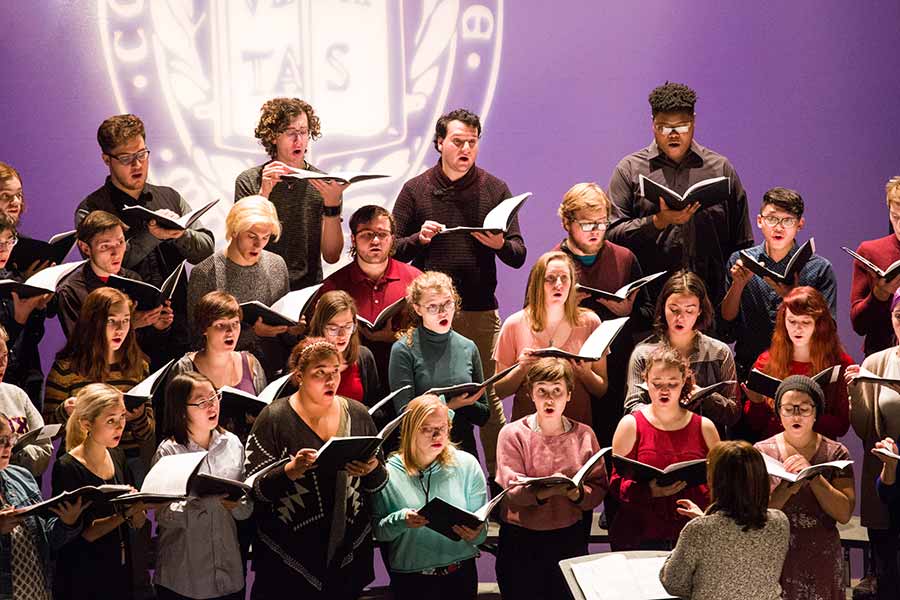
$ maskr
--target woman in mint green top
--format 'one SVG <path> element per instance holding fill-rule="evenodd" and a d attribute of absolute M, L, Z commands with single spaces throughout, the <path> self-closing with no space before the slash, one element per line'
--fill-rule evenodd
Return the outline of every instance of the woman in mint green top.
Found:
<path fill-rule="evenodd" d="M 475 529 L 455 525 L 454 532 L 462 539 L 455 541 L 427 527 L 428 521 L 417 513 L 430 499 L 438 497 L 452 505 L 474 512 L 487 502 L 486 481 L 477 459 L 464 451 L 456 450 L 449 440 L 450 421 L 448 408 L 437 396 L 428 395 L 415 398 L 409 405 L 401 430 L 400 451 L 390 456 L 387 462 L 388 484 L 373 496 L 373 521 L 376 540 L 388 543 L 393 593 L 397 600 L 428 598 L 432 600 L 477 598 L 477 575 L 475 559 L 478 553 L 477 547 L 486 537 L 486 527 Z"/>
<path fill-rule="evenodd" d="M 474 342 L 452 330 L 452 323 L 459 301 L 459 297 L 449 277 L 443 273 L 428 271 L 418 276 L 407 288 L 407 303 L 411 314 L 413 326 L 394 343 L 391 352 L 388 375 L 391 389 L 395 390 L 410 384 L 412 389 L 393 398 L 398 414 L 412 398 L 423 394 L 433 388 L 484 381 L 480 354 Z M 465 451 L 478 456 L 473 427 L 486 424 L 491 412 L 481 390 L 475 394 L 444 398 L 449 408 L 454 411 L 451 440 Z"/>

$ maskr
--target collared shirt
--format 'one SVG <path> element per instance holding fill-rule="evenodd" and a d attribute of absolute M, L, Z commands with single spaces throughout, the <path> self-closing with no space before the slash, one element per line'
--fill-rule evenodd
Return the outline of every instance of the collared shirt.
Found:
<path fill-rule="evenodd" d="M 336 271 L 324 280 L 320 294 L 335 290 L 345 291 L 353 298 L 359 315 L 370 321 L 374 321 L 383 309 L 406 295 L 406 287 L 422 272 L 417 268 L 390 257 L 386 270 L 377 281 L 372 281 L 361 268 L 356 260 Z"/>
<path fill-rule="evenodd" d="M 730 322 L 723 321 L 722 331 L 726 334 L 726 341 L 735 341 L 736 361 L 742 378 L 746 376 L 758 356 L 770 346 L 777 311 L 783 299 L 759 275 L 753 275 L 741 294 L 739 313 L 735 320 Z M 832 317 L 836 319 L 837 287 L 836 277 L 829 261 L 815 253 L 799 273 L 798 286 L 810 286 L 818 290 L 826 300 Z M 765 242 L 746 250 L 751 257 L 764 263 L 765 267 L 783 275 L 788 264 L 799 248 L 796 243 L 780 261 L 773 260 L 765 251 Z M 725 289 L 730 288 L 733 280 L 729 271 L 741 256 L 736 251 L 728 260 L 725 278 Z"/>
<path fill-rule="evenodd" d="M 235 520 L 246 520 L 252 512 L 252 502 L 245 495 L 233 511 L 226 510 L 217 497 L 197 498 L 171 503 L 164 509 L 157 512 L 160 548 L 166 550 L 158 553 L 154 582 L 178 594 L 194 598 L 210 598 L 228 595 L 244 589 L 244 576 Z M 239 481 L 244 479 L 244 447 L 233 433 L 213 431 L 207 456 L 202 462 L 199 471 Z M 170 438 L 161 443 L 154 457 L 154 463 L 164 456 L 205 451 L 190 439 L 186 447 Z"/>
<path fill-rule="evenodd" d="M 753 239 L 746 194 L 737 173 L 727 158 L 694 142 L 681 164 L 673 163 L 653 141 L 649 146 L 623 158 L 613 172 L 609 186 L 609 195 L 619 214 L 607 233 L 607 239 L 625 246 L 635 253 L 645 273 L 687 268 L 699 275 L 705 282 L 713 304 L 717 305 L 725 295 L 724 279 L 726 259 L 734 252 L 752 245 Z M 639 175 L 647 177 L 681 194 L 694 184 L 713 177 L 725 176 L 731 179 L 731 194 L 728 201 L 701 209 L 685 224 L 670 226 L 660 232 L 654 225 L 651 217 L 660 210 L 656 203 L 640 195 Z M 663 283 L 662 278 L 650 284 L 650 296 L 655 297 Z"/>

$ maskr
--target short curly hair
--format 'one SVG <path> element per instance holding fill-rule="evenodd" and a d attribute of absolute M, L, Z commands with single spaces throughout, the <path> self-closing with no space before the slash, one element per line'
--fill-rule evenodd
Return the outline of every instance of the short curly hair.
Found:
<path fill-rule="evenodd" d="M 667 82 L 663 85 L 659 86 L 650 92 L 648 99 L 651 107 L 652 116 L 656 116 L 659 113 L 683 113 L 694 114 L 695 105 L 697 98 L 696 92 L 691 88 L 684 84 Z"/>
<path fill-rule="evenodd" d="M 117 147 L 138 136 L 146 140 L 146 134 L 144 125 L 141 119 L 135 115 L 131 114 L 123 114 L 114 116 L 104 120 L 98 128 L 97 137 L 98 144 L 104 154 L 109 154 Z"/>
<path fill-rule="evenodd" d="M 320 120 L 310 104 L 297 98 L 280 97 L 269 100 L 263 104 L 259 121 L 255 129 L 255 136 L 260 142 L 269 156 L 274 159 L 276 155 L 276 148 L 275 139 L 288 128 L 293 120 L 302 114 L 307 114 L 310 135 L 310 139 L 317 140 L 321 135 Z"/>
<path fill-rule="evenodd" d="M 435 127 L 435 132 L 433 140 L 433 144 L 436 150 L 440 153 L 440 148 L 438 147 L 439 139 L 445 138 L 447 134 L 447 127 L 450 122 L 456 120 L 476 129 L 477 135 L 480 139 L 482 132 L 482 126 L 478 115 L 464 108 L 459 108 L 441 116 L 437 121 Z"/>

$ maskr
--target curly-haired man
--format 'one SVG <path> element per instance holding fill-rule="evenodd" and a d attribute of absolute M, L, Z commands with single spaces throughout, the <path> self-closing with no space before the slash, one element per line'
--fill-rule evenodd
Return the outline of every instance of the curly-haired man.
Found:
<path fill-rule="evenodd" d="M 731 253 L 754 245 L 746 195 L 738 175 L 728 159 L 694 141 L 696 93 L 686 85 L 666 82 L 649 94 L 654 141 L 648 146 L 623 158 L 614 169 L 609 186 L 609 196 L 620 215 L 607 231 L 607 239 L 630 249 L 637 257 L 644 271 L 648 273 L 685 268 L 692 270 L 704 280 L 714 305 L 718 306 L 725 294 L 726 263 Z M 670 209 L 662 199 L 649 200 L 641 195 L 639 181 L 641 174 L 681 194 L 698 181 L 721 176 L 729 177 L 731 190 L 726 202 L 700 209 L 700 203 L 694 203 L 681 210 Z M 651 298 L 659 291 L 662 279 L 650 285 Z"/>
<path fill-rule="evenodd" d="M 310 140 L 318 140 L 321 134 L 320 121 L 311 105 L 297 98 L 274 98 L 264 103 L 255 134 L 271 159 L 267 162 L 246 170 L 237 177 L 235 184 L 235 202 L 245 197 L 258 194 L 269 199 L 276 207 L 286 235 L 270 243 L 268 249 L 283 257 L 288 267 L 291 291 L 322 282 L 323 272 L 320 257 L 329 263 L 335 263 L 339 260 L 344 241 L 341 225 L 342 193 L 347 186 L 334 181 L 316 180 L 304 180 L 284 176 L 290 173 L 292 168 L 321 172 L 306 160 Z"/>

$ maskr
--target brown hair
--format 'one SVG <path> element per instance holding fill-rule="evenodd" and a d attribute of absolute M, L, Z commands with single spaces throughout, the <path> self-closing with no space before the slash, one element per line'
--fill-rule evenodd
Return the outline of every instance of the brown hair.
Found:
<path fill-rule="evenodd" d="M 407 405 L 405 415 L 402 421 L 401 428 L 399 454 L 408 475 L 415 476 L 429 465 L 419 464 L 415 449 L 415 438 L 425 420 L 435 412 L 443 412 L 447 419 L 448 432 L 452 425 L 447 406 L 437 395 L 427 394 L 415 398 Z M 456 445 L 450 442 L 448 433 L 448 443 L 435 460 L 442 466 L 448 466 L 454 464 L 454 453 L 452 449 Z"/>
<path fill-rule="evenodd" d="M 547 357 L 536 360 L 530 367 L 526 373 L 523 383 L 524 387 L 530 394 L 534 384 L 541 382 L 549 382 L 564 381 L 568 391 L 571 392 L 574 388 L 574 374 L 573 369 L 569 361 L 560 358 L 550 357 Z"/>
<path fill-rule="evenodd" d="M 174 376 L 167 385 L 165 391 L 164 434 L 170 436 L 179 444 L 187 445 L 189 441 L 188 431 L 187 404 L 197 385 L 207 383 L 216 391 L 216 386 L 208 377 L 197 371 L 188 371 Z M 217 426 L 216 431 L 223 433 L 223 427 Z"/>
<path fill-rule="evenodd" d="M 308 119 L 309 134 L 310 140 L 317 140 L 321 135 L 319 118 L 310 104 L 297 98 L 280 97 L 269 100 L 263 104 L 259 121 L 254 133 L 256 138 L 260 141 L 268 155 L 274 159 L 277 151 L 275 139 L 288 128 L 293 120 L 305 113 Z"/>
<path fill-rule="evenodd" d="M 24 183 L 20 174 L 15 168 L 8 164 L 0 161 L 0 182 L 5 182 L 14 178 L 19 180 L 20 184 L 24 186 Z M 22 206 L 21 208 L 20 215 L 25 213 L 26 203 L 24 196 L 24 190 L 20 201 Z"/>
<path fill-rule="evenodd" d="M 700 312 L 694 326 L 694 330 L 699 331 L 705 330 L 713 323 L 714 311 L 708 295 L 706 287 L 702 279 L 696 274 L 687 270 L 680 270 L 670 277 L 663 286 L 657 299 L 654 318 L 654 330 L 657 335 L 664 340 L 668 340 L 668 325 L 665 314 L 665 306 L 669 297 L 676 294 L 685 295 L 692 295 L 698 298 Z"/>
<path fill-rule="evenodd" d="M 680 403 L 685 402 L 690 396 L 694 383 L 693 373 L 689 365 L 688 361 L 684 359 L 678 351 L 664 345 L 660 345 L 651 352 L 648 356 L 645 363 L 642 375 L 645 382 L 649 384 L 648 378 L 651 370 L 656 364 L 661 364 L 663 368 L 672 368 L 678 370 L 684 380 L 679 399 Z"/>
<path fill-rule="evenodd" d="M 199 300 L 194 309 L 194 323 L 197 332 L 202 335 L 217 320 L 225 319 L 242 318 L 242 310 L 235 297 L 228 293 L 220 290 L 214 290 L 206 294 Z"/>
<path fill-rule="evenodd" d="M 364 205 L 355 211 L 351 216 L 349 220 L 349 230 L 353 239 L 348 252 L 350 256 L 355 258 L 357 254 L 355 241 L 355 237 L 358 232 L 359 227 L 382 217 L 387 217 L 390 227 L 390 231 L 393 237 L 395 230 L 395 222 L 392 213 L 381 206 L 375 205 Z M 393 255 L 395 248 L 395 240 L 392 240 L 391 248 L 389 254 Z"/>
<path fill-rule="evenodd" d="M 582 210 L 605 210 L 608 218 L 612 215 L 612 204 L 608 197 L 601 187 L 596 183 L 578 183 L 571 187 L 565 194 L 556 214 L 566 223 L 574 221 L 576 213 Z"/>
<path fill-rule="evenodd" d="M 10 231 L 15 238 L 18 234 L 16 223 L 13 219 L 4 212 L 0 211 L 0 233 L 6 231 Z"/>
<path fill-rule="evenodd" d="M 132 323 L 119 351 L 119 356 L 117 362 L 124 377 L 135 379 L 143 378 L 146 361 L 137 343 L 135 329 L 133 324 L 134 306 L 126 294 L 113 288 L 101 287 L 90 293 L 85 299 L 73 331 L 62 350 L 56 356 L 57 360 L 68 360 L 76 373 L 87 379 L 94 381 L 102 381 L 109 376 L 109 366 L 107 362 L 108 343 L 106 334 L 107 320 L 113 309 L 123 305 L 128 309 Z"/>
<path fill-rule="evenodd" d="M 723 441 L 713 446 L 707 457 L 707 477 L 709 485 L 711 502 L 705 514 L 723 513 L 736 522 L 745 532 L 751 529 L 761 529 L 765 526 L 770 494 L 770 483 L 764 460 L 760 452 L 746 441 Z"/>
<path fill-rule="evenodd" d="M 70 452 L 76 447 L 82 444 L 86 438 L 86 433 L 83 422 L 93 422 L 107 409 L 123 401 L 122 392 L 107 383 L 92 383 L 80 389 L 76 395 L 74 411 L 69 417 L 66 424 L 66 433 L 65 440 L 66 450 Z"/>
<path fill-rule="evenodd" d="M 146 139 L 145 127 L 141 119 L 132 114 L 115 115 L 107 119 L 102 122 L 98 129 L 97 138 L 98 143 L 103 153 L 108 155 L 117 147 L 125 143 L 129 140 L 137 136 Z"/>
<path fill-rule="evenodd" d="M 435 125 L 435 131 L 433 139 L 433 144 L 436 150 L 440 151 L 438 145 L 439 141 L 446 137 L 449 123 L 455 120 L 459 121 L 465 125 L 474 128 L 477 133 L 477 137 L 480 138 L 482 133 L 482 126 L 478 115 L 464 108 L 459 108 L 440 116 Z"/>
<path fill-rule="evenodd" d="M 354 329 L 343 357 L 344 361 L 349 365 L 355 364 L 359 357 L 359 336 L 356 305 L 352 297 L 342 290 L 333 290 L 322 295 L 317 302 L 310 322 L 308 335 L 315 337 L 324 337 L 326 324 L 340 313 L 349 310 L 352 314 Z"/>
<path fill-rule="evenodd" d="M 811 286 L 800 286 L 793 289 L 783 300 L 777 312 L 775 325 L 769 350 L 769 361 L 765 368 L 766 373 L 781 379 L 788 377 L 793 354 L 793 345 L 787 332 L 785 321 L 787 309 L 795 315 L 812 317 L 816 323 L 810 342 L 810 358 L 813 373 L 817 373 L 828 367 L 839 364 L 844 350 L 839 338 L 836 324 L 821 293 Z"/>
<path fill-rule="evenodd" d="M 569 256 L 561 251 L 551 251 L 542 255 L 532 267 L 527 281 L 524 305 L 524 310 L 529 322 L 532 331 L 539 332 L 544 330 L 546 317 L 545 310 L 545 293 L 544 282 L 550 261 L 556 260 L 564 262 L 568 271 L 571 285 L 565 304 L 565 318 L 568 324 L 574 328 L 581 324 L 582 315 L 587 314 L 588 310 L 579 307 L 575 288 L 577 281 L 577 273 L 573 262 Z"/>
<path fill-rule="evenodd" d="M 128 231 L 128 226 L 120 219 L 116 216 L 108 212 L 100 210 L 91 211 L 78 225 L 76 234 L 78 240 L 89 245 L 95 236 L 117 227 L 122 229 L 123 234 Z"/>
<path fill-rule="evenodd" d="M 460 297 L 450 277 L 444 273 L 436 271 L 426 271 L 417 276 L 407 287 L 406 297 L 410 323 L 409 328 L 401 335 L 405 337 L 407 345 L 412 346 L 412 332 L 423 323 L 421 316 L 415 311 L 414 306 L 420 303 L 425 292 L 430 291 L 447 291 L 455 301 L 457 313 L 460 307 Z"/>
<path fill-rule="evenodd" d="M 301 341 L 293 348 L 288 361 L 288 367 L 292 373 L 292 382 L 296 385 L 300 386 L 301 382 L 300 375 L 309 365 L 333 355 L 336 359 L 340 360 L 340 355 L 337 347 L 333 344 L 320 337 L 307 337 Z"/>

